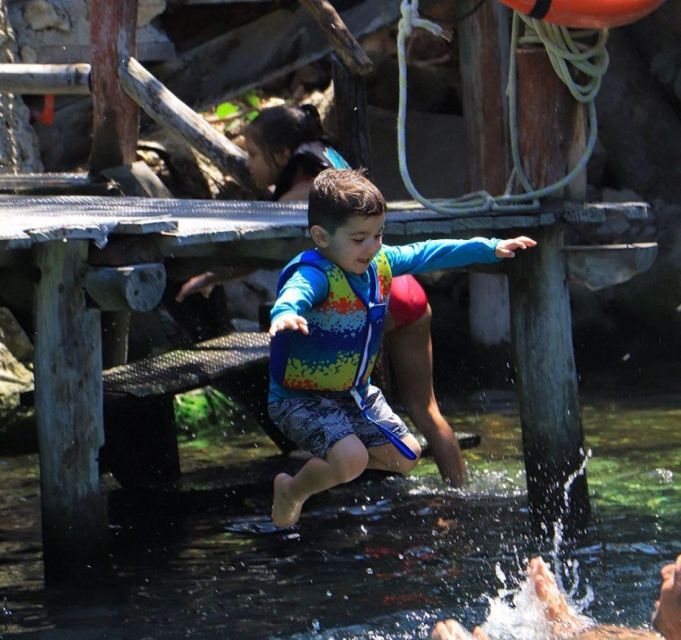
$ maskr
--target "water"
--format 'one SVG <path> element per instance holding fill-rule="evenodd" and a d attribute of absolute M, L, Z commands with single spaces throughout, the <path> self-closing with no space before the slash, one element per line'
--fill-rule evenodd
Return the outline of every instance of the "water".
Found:
<path fill-rule="evenodd" d="M 539 547 L 528 531 L 518 416 L 511 396 L 489 393 L 450 403 L 456 429 L 481 433 L 484 445 L 465 454 L 472 474 L 465 493 L 443 487 L 430 460 L 420 464 L 415 475 L 405 479 L 375 475 L 310 500 L 297 529 L 278 532 L 269 525 L 270 483 L 275 471 L 289 463 L 270 457 L 276 452 L 260 434 L 230 427 L 226 442 L 218 429 L 214 437 L 185 444 L 182 450 L 184 477 L 180 491 L 126 497 L 111 478 L 103 479 L 110 496 L 113 572 L 101 586 L 78 589 L 45 589 L 42 583 L 36 455 L 0 458 L 0 638 L 167 639 L 181 638 L 378 639 L 426 638 L 436 619 L 452 615 L 468 627 L 486 620 L 491 602 L 509 607 L 521 583 L 526 559 L 539 552 L 550 561 L 552 542 Z M 603 622 L 638 626 L 648 621 L 658 589 L 658 568 L 681 552 L 678 534 L 681 516 L 677 474 L 681 473 L 681 407 L 675 394 L 653 396 L 640 387 L 636 395 L 601 384 L 599 392 L 582 393 L 585 436 L 594 456 L 587 467 L 595 521 L 575 548 L 564 550 L 560 565 L 568 572 L 560 577 L 568 589 L 573 585 L 572 562 L 578 560 L 576 601 L 593 591 L 593 600 L 584 613 Z"/>

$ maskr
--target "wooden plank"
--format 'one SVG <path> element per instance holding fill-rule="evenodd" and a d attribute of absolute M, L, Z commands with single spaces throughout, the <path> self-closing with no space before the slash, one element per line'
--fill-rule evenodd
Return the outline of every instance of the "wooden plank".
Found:
<path fill-rule="evenodd" d="M 269 357 L 269 337 L 267 333 L 259 332 L 235 332 L 198 343 L 189 348 L 175 350 L 109 369 L 104 372 L 104 386 L 107 396 L 111 394 L 122 394 L 137 398 L 144 398 L 181 393 L 207 385 L 229 372 L 235 372 L 255 365 L 268 363 Z"/>
<path fill-rule="evenodd" d="M 355 75 L 364 76 L 371 72 L 373 67 L 372 62 L 347 27 L 331 3 L 326 0 L 300 0 L 301 5 L 305 7 L 312 15 L 316 23 L 320 27 L 347 69 Z"/>
<path fill-rule="evenodd" d="M 35 64 L 5 63 L 0 65 L 0 92 L 7 93 L 42 95 L 50 94 L 59 95 L 90 95 L 90 73 L 91 69 L 89 64 Z"/>
<path fill-rule="evenodd" d="M 92 192 L 99 195 L 107 195 L 111 187 L 111 183 L 95 182 L 88 173 L 63 172 L 65 173 L 28 173 L 12 175 L 8 174 L 0 175 L 0 193 L 57 195 L 64 192 L 81 194 L 87 192 Z"/>
<path fill-rule="evenodd" d="M 247 154 L 240 149 L 224 136 L 220 134 L 198 114 L 176 97 L 147 71 L 141 64 L 131 57 L 123 61 L 119 69 L 121 84 L 126 93 L 154 120 L 175 137 L 187 143 L 203 155 L 210 159 L 218 168 L 235 178 L 243 186 L 255 193 L 256 189 L 247 164 Z"/>
<path fill-rule="evenodd" d="M 35 248 L 35 263 L 40 275 L 35 294 L 35 403 L 40 451 L 43 550 L 46 581 L 53 582 L 71 580 L 85 574 L 96 576 L 103 563 L 107 529 L 105 505 L 99 490 L 98 452 L 104 442 L 102 410 L 101 353 L 99 312 L 86 309 L 82 278 L 87 254 L 87 242 L 49 242 Z"/>
<path fill-rule="evenodd" d="M 93 110 L 93 130 L 90 163 L 90 171 L 96 175 L 105 169 L 134 162 L 139 129 L 139 111 L 137 105 L 124 92 L 118 80 L 118 68 L 121 59 L 136 54 L 136 34 L 137 0 L 91 0 L 90 7 Z"/>
<path fill-rule="evenodd" d="M 604 245 L 566 246 L 562 250 L 566 260 L 568 276 L 572 282 L 576 282 L 592 290 L 598 290 L 626 282 L 636 275 L 646 271 L 651 267 L 657 257 L 658 245 L 654 242 L 644 243 Z"/>
<path fill-rule="evenodd" d="M 156 235 L 164 250 L 170 252 L 184 242 L 191 244 L 205 240 L 225 243 L 268 238 L 272 239 L 304 236 L 307 228 L 306 206 L 301 203 L 276 203 L 268 201 L 232 201 L 163 199 L 123 197 L 61 196 L 0 196 L 0 248 L 27 247 L 33 242 L 47 241 L 51 238 L 88 237 L 105 243 L 112 234 Z M 590 210 L 592 206 L 572 203 L 549 202 L 541 211 L 524 214 L 480 216 L 465 218 L 442 215 L 411 202 L 388 202 L 388 235 L 412 239 L 422 234 L 455 237 L 459 234 L 481 232 L 495 234 L 505 231 L 514 232 L 546 226 L 561 220 L 565 212 L 578 219 L 582 210 Z M 603 206 L 611 213 L 617 211 L 617 203 Z M 632 212 L 637 215 L 646 209 L 632 208 Z M 629 204 L 622 211 L 629 212 Z"/>

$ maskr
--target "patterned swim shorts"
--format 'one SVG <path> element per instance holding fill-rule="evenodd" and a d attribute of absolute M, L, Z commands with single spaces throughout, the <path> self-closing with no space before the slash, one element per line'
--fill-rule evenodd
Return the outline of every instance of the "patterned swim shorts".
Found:
<path fill-rule="evenodd" d="M 331 397 L 320 394 L 282 400 L 268 405 L 269 415 L 283 434 L 302 448 L 323 459 L 335 443 L 352 434 L 356 435 L 367 448 L 381 446 L 389 442 L 385 435 L 374 425 L 363 417 L 356 403 L 350 396 Z M 372 418 L 386 427 L 401 439 L 411 432 L 398 415 L 394 414 L 379 388 L 369 385 L 365 401 L 368 413 Z"/>

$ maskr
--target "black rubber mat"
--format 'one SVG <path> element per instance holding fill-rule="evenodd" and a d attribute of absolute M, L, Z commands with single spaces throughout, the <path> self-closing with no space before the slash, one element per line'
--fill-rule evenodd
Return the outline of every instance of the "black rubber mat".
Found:
<path fill-rule="evenodd" d="M 140 398 L 179 393 L 207 385 L 212 381 L 229 372 L 238 370 L 249 365 L 268 362 L 269 354 L 269 334 L 258 332 L 235 332 L 230 334 L 199 343 L 190 348 L 176 350 L 115 367 L 103 372 L 104 392 L 127 394 Z"/>

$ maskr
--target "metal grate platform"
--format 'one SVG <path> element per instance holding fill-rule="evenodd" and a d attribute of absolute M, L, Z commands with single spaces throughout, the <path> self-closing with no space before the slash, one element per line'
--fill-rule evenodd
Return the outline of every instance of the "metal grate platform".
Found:
<path fill-rule="evenodd" d="M 269 337 L 267 333 L 257 332 L 236 332 L 199 343 L 190 348 L 176 350 L 143 359 L 124 365 L 114 367 L 104 372 L 103 377 L 104 392 L 130 395 L 141 398 L 179 393 L 204 386 L 229 372 L 235 372 L 249 365 L 265 363 L 269 360 Z"/>

